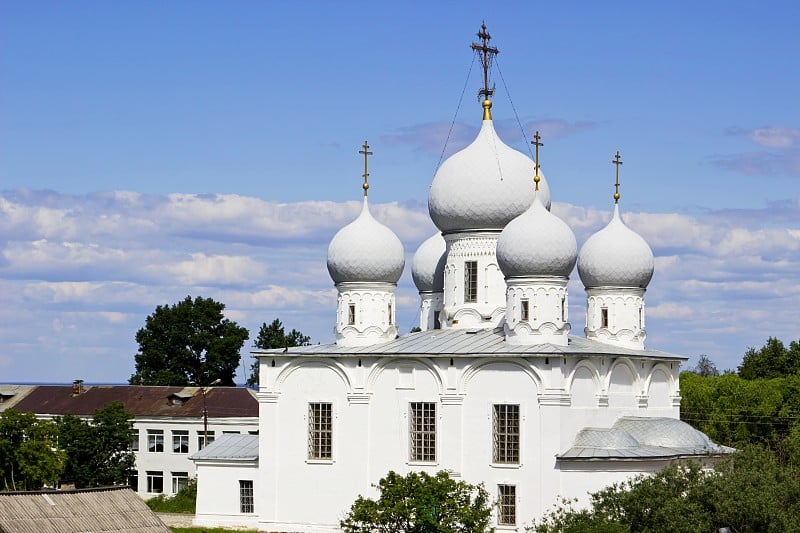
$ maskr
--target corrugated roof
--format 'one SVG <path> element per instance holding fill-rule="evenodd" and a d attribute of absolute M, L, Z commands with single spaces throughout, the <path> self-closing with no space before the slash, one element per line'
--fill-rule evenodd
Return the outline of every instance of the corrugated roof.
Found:
<path fill-rule="evenodd" d="M 30 392 L 36 387 L 32 385 L 4 384 L 0 384 L 0 412 L 12 408 L 24 398 Z"/>
<path fill-rule="evenodd" d="M 170 530 L 133 490 L 127 487 L 114 487 L 109 488 L 68 491 L 38 492 L 0 492 L 0 533 L 103 533 L 110 532 L 133 533 L 170 533 Z"/>
<path fill-rule="evenodd" d="M 197 418 L 203 416 L 203 399 L 200 387 L 174 387 L 123 385 L 106 385 L 84 386 L 81 394 L 74 395 L 72 386 L 47 386 L 36 386 L 23 398 L 13 406 L 18 411 L 38 414 L 61 415 L 69 414 L 87 416 L 94 414 L 97 410 L 114 401 L 120 401 L 135 417 L 176 417 Z M 216 418 L 245 417 L 258 417 L 258 403 L 251 390 L 240 387 L 208 387 L 206 391 L 206 402 L 209 417 Z M 180 402 L 171 401 L 170 396 L 181 398 Z"/>
<path fill-rule="evenodd" d="M 733 453 L 735 449 L 714 443 L 704 434 L 679 419 L 664 417 L 640 417 L 626 416 L 617 420 L 611 428 L 585 428 L 578 433 L 572 447 L 557 457 L 561 460 L 622 460 L 711 456 L 723 455 Z"/>
<path fill-rule="evenodd" d="M 258 435 L 240 434 L 223 434 L 210 444 L 190 457 L 190 459 L 197 460 L 217 460 L 240 461 L 253 461 L 258 459 Z"/>
<path fill-rule="evenodd" d="M 407 334 L 385 343 L 361 347 L 340 347 L 334 343 L 303 346 L 251 352 L 255 355 L 285 354 L 292 356 L 357 356 L 362 355 L 391 356 L 440 356 L 453 357 L 476 356 L 546 356 L 561 355 L 642 357 L 671 360 L 686 360 L 686 357 L 655 350 L 642 350 L 623 348 L 576 336 L 569 336 L 568 346 L 560 346 L 548 343 L 526 346 L 515 346 L 507 343 L 502 328 L 476 330 L 456 329 L 441 329 Z"/>

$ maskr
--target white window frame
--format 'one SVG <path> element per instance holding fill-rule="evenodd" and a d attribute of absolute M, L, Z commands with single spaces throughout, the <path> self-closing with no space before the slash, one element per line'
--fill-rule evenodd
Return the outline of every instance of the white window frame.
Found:
<path fill-rule="evenodd" d="M 198 436 L 198 450 L 202 450 L 205 446 L 214 442 L 215 438 L 215 431 L 211 430 L 207 431 L 208 442 L 204 444 L 204 439 L 205 433 L 202 429 L 197 432 Z"/>
<path fill-rule="evenodd" d="M 409 402 L 408 411 L 409 463 L 428 464 L 436 464 L 438 457 L 438 408 L 436 402 L 415 402 Z"/>
<path fill-rule="evenodd" d="M 172 430 L 172 453 L 177 454 L 188 454 L 190 450 L 189 437 L 189 430 Z M 182 450 L 183 445 L 185 445 L 185 451 Z"/>
<path fill-rule="evenodd" d="M 147 429 L 147 451 L 151 453 L 164 453 L 164 431 L 156 429 Z"/>
<path fill-rule="evenodd" d="M 163 471 L 146 471 L 147 481 L 147 492 L 153 494 L 159 494 L 163 493 L 164 485 L 164 480 Z M 153 490 L 155 487 L 155 481 L 160 479 L 160 491 Z"/>
<path fill-rule="evenodd" d="M 316 462 L 329 463 L 333 461 L 334 453 L 334 405 L 332 402 L 317 401 L 308 403 L 307 418 L 307 462 Z M 317 414 L 314 409 L 327 410 L 327 413 L 320 413 L 327 416 L 327 421 L 323 415 L 321 420 L 317 418 Z"/>
<path fill-rule="evenodd" d="M 188 472 L 171 472 L 172 492 L 173 494 L 177 494 L 180 490 L 183 487 L 187 484 L 189 479 Z"/>
<path fill-rule="evenodd" d="M 140 450 L 140 436 L 139 429 L 133 429 L 132 432 L 131 451 L 135 452 L 139 452 Z"/>

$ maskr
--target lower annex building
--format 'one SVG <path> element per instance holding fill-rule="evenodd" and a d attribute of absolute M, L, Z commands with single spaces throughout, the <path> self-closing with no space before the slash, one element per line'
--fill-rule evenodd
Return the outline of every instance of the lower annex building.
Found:
<path fill-rule="evenodd" d="M 484 67 L 483 118 L 476 140 L 441 164 L 430 187 L 428 204 L 431 217 L 440 232 L 424 242 L 413 257 L 412 274 L 420 295 L 420 332 L 399 336 L 395 321 L 395 288 L 405 266 L 403 245 L 392 231 L 372 217 L 368 203 L 367 142 L 361 152 L 365 159 L 363 208 L 359 216 L 335 235 L 328 248 L 327 266 L 338 293 L 333 343 L 259 352 L 259 436 L 227 436 L 194 455 L 198 476 L 197 525 L 242 524 L 266 531 L 299 532 L 334 531 L 358 495 L 375 496 L 374 485 L 389 471 L 447 471 L 457 479 L 484 485 L 496 502 L 493 522 L 498 530 L 519 531 L 563 497 L 587 502 L 587 493 L 640 473 L 654 472 L 673 462 L 689 459 L 708 461 L 730 452 L 679 420 L 679 367 L 686 358 L 645 348 L 645 291 L 654 272 L 654 255 L 645 240 L 625 225 L 619 213 L 618 171 L 612 220 L 579 248 L 570 226 L 550 212 L 550 188 L 538 165 L 539 134 L 535 135 L 536 161 L 504 144 L 493 128 L 488 70 L 494 52 L 484 25 L 474 46 Z M 575 265 L 586 290 L 587 321 L 582 335 L 571 335 L 567 283 Z"/>

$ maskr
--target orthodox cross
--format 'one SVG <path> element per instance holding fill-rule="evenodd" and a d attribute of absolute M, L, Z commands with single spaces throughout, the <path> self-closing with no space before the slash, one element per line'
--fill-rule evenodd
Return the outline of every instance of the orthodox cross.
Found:
<path fill-rule="evenodd" d="M 471 48 L 477 53 L 482 65 L 484 81 L 484 87 L 478 93 L 478 97 L 483 96 L 486 101 L 494 92 L 494 86 L 490 89 L 488 84 L 489 78 L 489 71 L 493 57 L 499 53 L 498 48 L 487 45 L 491 37 L 487 30 L 485 23 L 482 23 L 481 30 L 476 34 L 482 42 L 480 44 L 472 42 Z"/>
<path fill-rule="evenodd" d="M 363 177 L 364 181 L 362 186 L 364 191 L 364 196 L 367 196 L 369 186 L 368 181 L 369 174 L 368 171 L 368 156 L 373 155 L 373 152 L 369 151 L 369 146 L 367 141 L 365 140 L 362 146 L 363 150 L 360 150 L 359 153 L 364 155 L 364 172 Z"/>
<path fill-rule="evenodd" d="M 539 191 L 539 184 L 540 180 L 539 173 L 539 147 L 544 145 L 540 141 L 541 137 L 537 129 L 534 136 L 534 141 L 530 141 L 535 147 L 535 174 L 534 178 L 535 186 L 535 190 Z"/>
<path fill-rule="evenodd" d="M 620 197 L 619 190 L 619 167 L 623 164 L 619 151 L 617 151 L 612 162 L 616 167 L 615 190 L 614 199 L 617 204 Z"/>

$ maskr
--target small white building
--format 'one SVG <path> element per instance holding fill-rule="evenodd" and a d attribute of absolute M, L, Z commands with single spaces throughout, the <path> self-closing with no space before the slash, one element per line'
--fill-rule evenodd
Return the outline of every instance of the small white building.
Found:
<path fill-rule="evenodd" d="M 206 438 L 209 444 L 224 434 L 244 434 L 254 435 L 258 433 L 258 404 L 253 390 L 234 387 L 180 387 L 109 385 L 86 386 L 77 380 L 72 386 L 18 386 L 8 385 L 0 386 L 0 397 L 5 399 L 0 408 L 12 408 L 20 412 L 32 413 L 41 418 L 50 419 L 69 414 L 90 420 L 95 411 L 115 401 L 122 403 L 126 410 L 133 414 L 134 439 L 131 445 L 137 459 L 134 473 L 129 484 L 145 499 L 162 493 L 170 495 L 175 493 L 191 478 L 196 476 L 195 463 L 189 459 L 190 455 L 202 449 Z M 203 415 L 207 411 L 207 434 Z"/>
<path fill-rule="evenodd" d="M 209 449 L 197 455 L 199 492 L 196 525 L 241 524 L 272 532 L 339 531 L 338 524 L 359 495 L 375 496 L 374 485 L 391 470 L 399 473 L 448 471 L 453 477 L 475 484 L 482 482 L 497 503 L 493 523 L 498 530 L 519 531 L 563 497 L 587 501 L 587 493 L 640 473 L 651 473 L 677 460 L 709 460 L 729 452 L 679 420 L 679 370 L 684 357 L 645 348 L 645 292 L 654 272 L 654 255 L 645 241 L 621 221 L 617 189 L 611 221 L 579 248 L 570 226 L 550 212 L 550 187 L 538 167 L 538 132 L 536 161 L 502 143 L 491 120 L 492 90 L 484 86 L 483 121 L 475 141 L 440 165 L 429 191 L 429 212 L 440 233 L 423 242 L 413 259 L 413 277 L 420 293 L 420 332 L 397 336 L 394 290 L 406 263 L 403 247 L 396 235 L 370 215 L 365 181 L 362 214 L 335 235 L 328 248 L 327 267 L 339 295 L 334 324 L 335 343 L 256 352 L 260 366 L 258 459 L 249 454 L 245 465 L 233 441 L 228 451 Z M 581 335 L 570 335 L 568 280 L 576 265 L 586 290 L 587 321 Z M 486 68 L 493 52 L 484 26 L 477 49 Z"/>

